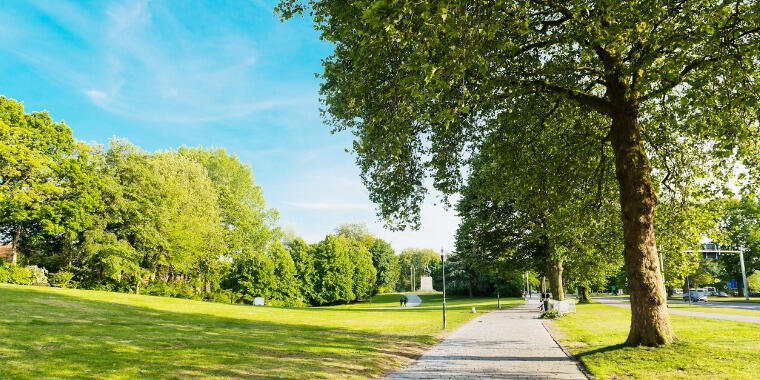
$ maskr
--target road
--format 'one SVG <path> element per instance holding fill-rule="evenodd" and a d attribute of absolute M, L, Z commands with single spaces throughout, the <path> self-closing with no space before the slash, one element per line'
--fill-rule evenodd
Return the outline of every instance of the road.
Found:
<path fill-rule="evenodd" d="M 760 303 L 753 303 L 731 302 L 706 302 L 694 303 L 700 306 L 719 307 L 734 308 L 739 309 L 760 311 Z M 687 304 L 689 303 L 679 300 L 668 300 L 669 303 Z"/>
<path fill-rule="evenodd" d="M 669 308 L 670 315 L 671 314 L 718 319 L 754 323 L 760 323 L 760 316 L 753 316 L 739 315 L 715 313 L 701 312 L 686 310 Z M 630 305 L 627 298 L 621 298 L 597 297 L 593 299 L 598 302 L 617 307 L 630 309 Z M 668 302 L 680 302 L 672 300 Z M 718 303 L 718 306 L 722 306 L 722 303 Z M 753 311 L 757 309 L 749 309 Z M 701 303 L 700 306 L 704 304 L 705 303 Z"/>

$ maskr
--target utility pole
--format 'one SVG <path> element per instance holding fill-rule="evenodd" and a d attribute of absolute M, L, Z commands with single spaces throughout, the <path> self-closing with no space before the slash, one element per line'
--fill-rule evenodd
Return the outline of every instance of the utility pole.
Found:
<path fill-rule="evenodd" d="M 692 302 L 691 298 L 691 292 L 690 287 L 689 276 L 687 276 L 686 279 L 687 290 L 689 306 Z"/>
<path fill-rule="evenodd" d="M 442 305 L 443 317 L 443 329 L 446 329 L 447 324 L 446 321 L 446 292 L 445 269 L 445 253 L 442 247 L 441 251 L 442 267 L 442 274 L 443 296 L 443 301 Z"/>
<path fill-rule="evenodd" d="M 414 283 L 413 270 L 413 269 L 410 265 L 410 292 L 413 292 Z"/>
<path fill-rule="evenodd" d="M 739 252 L 740 258 L 741 268 L 743 283 L 743 289 L 746 302 L 747 301 L 749 301 L 749 297 L 747 281 L 743 254 L 743 249 L 740 249 Z"/>

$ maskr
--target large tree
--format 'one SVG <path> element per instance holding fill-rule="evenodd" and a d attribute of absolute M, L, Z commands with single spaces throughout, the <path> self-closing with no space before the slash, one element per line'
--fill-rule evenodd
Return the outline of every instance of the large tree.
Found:
<path fill-rule="evenodd" d="M 33 223 L 43 224 L 49 230 L 56 224 L 57 216 L 51 201 L 64 191 L 64 185 L 56 173 L 61 162 L 72 155 L 75 149 L 75 143 L 70 129 L 63 122 L 55 123 L 47 112 L 25 113 L 23 105 L 15 100 L 0 96 L 0 226 L 5 236 L 9 235 L 12 246 L 12 264 L 18 261 L 18 249 L 23 230 Z"/>
<path fill-rule="evenodd" d="M 704 144 L 703 154 L 739 155 L 754 166 L 757 137 L 757 69 L 760 59 L 760 3 L 755 1 L 682 0 L 678 1 L 498 1 L 479 3 L 468 1 L 436 1 L 414 2 L 310 0 L 307 5 L 297 0 L 282 0 L 276 9 L 285 19 L 309 6 L 321 36 L 335 45 L 334 53 L 325 60 L 321 92 L 329 119 L 337 130 L 350 129 L 358 136 L 354 146 L 362 174 L 381 215 L 398 227 L 419 223 L 419 209 L 425 194 L 425 174 L 432 173 L 434 185 L 445 193 L 455 192 L 461 179 L 460 169 L 474 143 L 490 132 L 484 125 L 536 93 L 571 102 L 608 120 L 608 132 L 598 142 L 611 145 L 619 190 L 625 250 L 625 263 L 631 297 L 632 323 L 627 341 L 628 345 L 657 345 L 671 343 L 675 337 L 668 318 L 654 235 L 654 212 L 657 201 L 649 155 L 663 153 L 675 146 L 666 142 L 685 141 Z"/>

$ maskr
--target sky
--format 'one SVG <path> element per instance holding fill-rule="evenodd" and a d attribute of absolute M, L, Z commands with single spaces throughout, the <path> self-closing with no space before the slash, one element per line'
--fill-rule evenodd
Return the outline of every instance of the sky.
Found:
<path fill-rule="evenodd" d="M 434 196 L 423 205 L 421 230 L 394 232 L 384 229 L 360 179 L 352 154 L 346 152 L 352 141 L 351 133 L 331 134 L 319 113 L 318 77 L 322 59 L 331 53 L 331 44 L 320 40 L 308 17 L 298 17 L 282 24 L 271 12 L 276 1 L 159 1 L 137 0 L 113 1 L 64 1 L 6 0 L 0 8 L 0 94 L 23 102 L 27 112 L 47 110 L 56 121 L 64 120 L 79 140 L 104 144 L 112 137 L 125 138 L 148 151 L 173 149 L 183 145 L 223 148 L 251 166 L 257 184 L 261 186 L 268 206 L 279 210 L 280 226 L 292 228 L 308 242 L 317 242 L 343 222 L 365 223 L 371 233 L 389 241 L 397 251 L 409 247 L 452 250 L 458 218 L 453 210 L 443 208 Z"/>

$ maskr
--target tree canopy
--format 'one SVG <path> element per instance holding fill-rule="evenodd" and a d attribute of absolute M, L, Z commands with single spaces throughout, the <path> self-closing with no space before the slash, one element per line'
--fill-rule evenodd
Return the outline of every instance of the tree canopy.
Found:
<path fill-rule="evenodd" d="M 362 177 L 383 218 L 396 227 L 418 226 L 420 206 L 426 194 L 425 179 L 430 176 L 435 187 L 447 194 L 457 192 L 463 180 L 461 171 L 484 139 L 500 130 L 504 116 L 534 101 L 543 104 L 533 109 L 546 116 L 557 101 L 601 118 L 598 144 L 610 146 L 612 155 L 607 164 L 615 168 L 622 221 L 626 273 L 631 294 L 632 322 L 627 344 L 661 345 L 675 340 L 667 315 L 654 231 L 657 190 L 653 176 L 672 188 L 693 174 L 683 152 L 697 153 L 693 160 L 719 166 L 741 159 L 755 178 L 758 174 L 758 73 L 760 51 L 760 3 L 753 1 L 602 1 L 499 1 L 475 4 L 468 1 L 390 2 L 386 1 L 282 0 L 275 9 L 284 19 L 309 8 L 321 37 L 335 45 L 333 54 L 323 61 L 321 92 L 328 121 L 336 131 L 351 130 L 356 136 L 354 147 Z M 533 131 L 542 127 L 530 117 L 511 121 Z M 555 146 L 562 147 L 565 142 L 556 137 Z M 664 169 L 653 172 L 653 162 Z"/>

